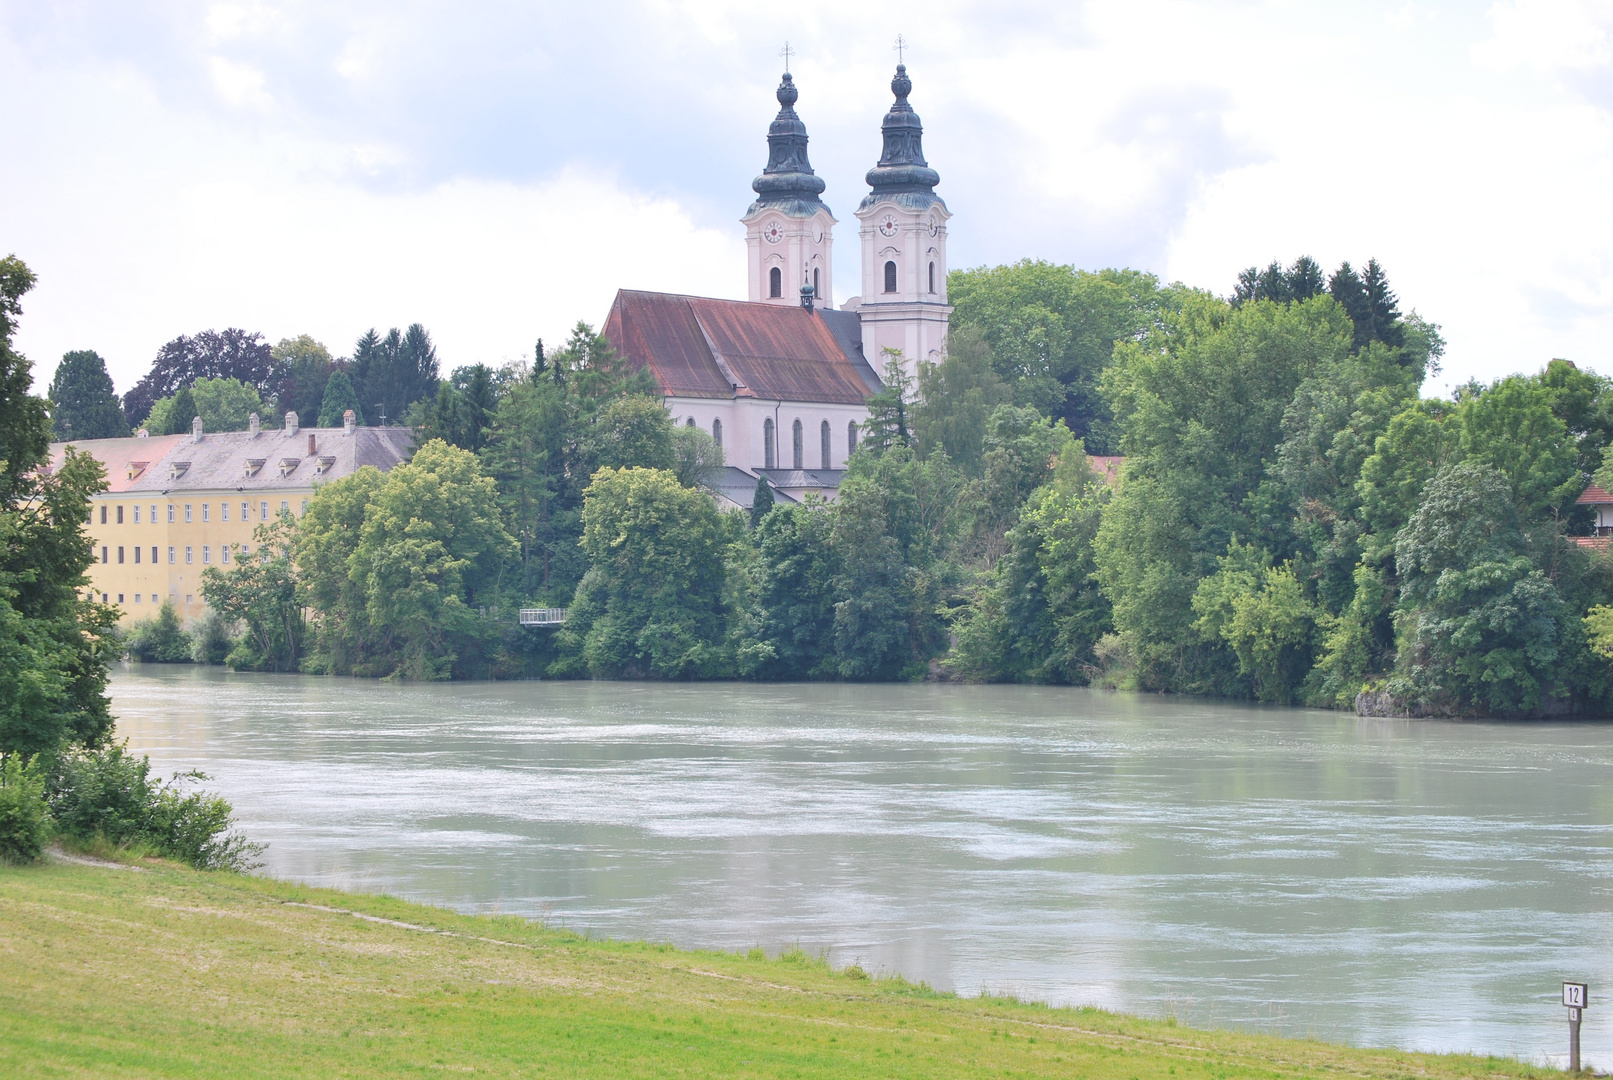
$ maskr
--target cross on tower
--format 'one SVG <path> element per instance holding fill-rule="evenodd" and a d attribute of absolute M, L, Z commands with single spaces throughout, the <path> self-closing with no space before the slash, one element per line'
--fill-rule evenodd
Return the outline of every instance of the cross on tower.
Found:
<path fill-rule="evenodd" d="M 904 51 L 907 43 L 902 35 L 898 35 L 894 45 L 893 49 L 898 52 L 898 60 L 900 64 L 905 62 Z"/>
<path fill-rule="evenodd" d="M 779 54 L 785 60 L 784 67 L 787 74 L 790 69 L 790 60 L 794 53 L 787 40 Z"/>

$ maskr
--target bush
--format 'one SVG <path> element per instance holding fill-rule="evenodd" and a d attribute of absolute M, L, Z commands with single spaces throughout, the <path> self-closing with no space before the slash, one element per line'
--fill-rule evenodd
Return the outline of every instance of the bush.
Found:
<path fill-rule="evenodd" d="M 48 805 L 60 833 L 84 843 L 99 838 L 117 847 L 142 847 L 201 869 L 249 870 L 258 865 L 255 859 L 262 849 L 234 829 L 231 804 L 215 793 L 187 789 L 190 784 L 208 779 L 200 772 L 177 774 L 167 783 L 151 779 L 149 758 L 129 755 L 123 745 L 103 749 L 74 751 L 59 757 L 48 787 Z"/>
<path fill-rule="evenodd" d="M 203 616 L 193 624 L 190 634 L 192 641 L 192 655 L 195 662 L 200 664 L 219 665 L 224 663 L 235 645 L 234 626 L 214 609 L 208 608 Z"/>
<path fill-rule="evenodd" d="M 8 755 L 0 767 L 0 859 L 17 864 L 35 861 L 42 853 L 49 831 L 50 820 L 44 795 L 45 785 L 36 761 L 27 764 L 20 755 Z"/>
<path fill-rule="evenodd" d="M 141 662 L 184 663 L 192 662 L 194 645 L 190 634 L 183 630 L 171 601 L 164 600 L 157 617 L 133 624 L 128 633 L 125 643 L 131 656 Z"/>

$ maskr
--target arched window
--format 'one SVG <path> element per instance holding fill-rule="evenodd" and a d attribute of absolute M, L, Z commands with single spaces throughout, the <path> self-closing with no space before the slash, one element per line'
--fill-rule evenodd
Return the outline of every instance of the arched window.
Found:
<path fill-rule="evenodd" d="M 848 457 L 856 450 L 857 440 L 857 425 L 855 421 L 848 422 L 847 437 Z"/>
<path fill-rule="evenodd" d="M 812 272 L 812 278 L 814 297 L 820 301 L 823 299 L 821 295 L 820 276 L 819 268 L 814 268 Z"/>
<path fill-rule="evenodd" d="M 796 419 L 793 424 L 792 431 L 792 468 L 799 470 L 804 469 L 804 441 L 803 426 L 800 420 Z"/>
<path fill-rule="evenodd" d="M 692 416 L 687 419 L 686 424 L 687 427 L 692 428 L 696 427 L 696 421 Z"/>
<path fill-rule="evenodd" d="M 897 291 L 897 271 L 895 261 L 886 261 L 884 268 L 884 292 L 889 293 L 893 293 Z"/>
<path fill-rule="evenodd" d="M 720 419 L 713 419 L 712 426 L 712 436 L 718 448 L 722 446 L 722 427 Z"/>
<path fill-rule="evenodd" d="M 782 273 L 780 267 L 772 267 L 769 272 L 769 296 L 772 298 L 778 298 L 782 296 Z"/>
<path fill-rule="evenodd" d="M 831 430 L 829 422 L 826 418 L 821 424 L 820 429 L 821 453 L 821 468 L 826 470 L 831 468 Z"/>
<path fill-rule="evenodd" d="M 774 432 L 773 419 L 769 418 L 764 421 L 764 467 L 770 469 L 776 467 Z"/>
<path fill-rule="evenodd" d="M 936 293 L 935 280 L 935 264 L 932 260 L 928 267 L 928 291 L 932 294 Z"/>

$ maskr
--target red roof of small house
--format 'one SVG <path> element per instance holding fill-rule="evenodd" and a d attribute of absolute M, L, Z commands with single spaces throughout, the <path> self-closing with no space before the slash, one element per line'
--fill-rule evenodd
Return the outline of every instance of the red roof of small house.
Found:
<path fill-rule="evenodd" d="M 1603 536 L 1591 536 L 1589 537 L 1576 537 L 1572 538 L 1578 546 L 1599 550 L 1604 550 L 1613 544 L 1613 537 Z"/>
<path fill-rule="evenodd" d="M 602 331 L 614 349 L 636 367 L 648 367 L 666 396 L 717 398 L 750 397 L 769 400 L 861 404 L 881 386 L 846 326 L 834 327 L 857 319 L 853 313 L 809 310 L 801 307 L 714 299 L 662 293 L 619 290 Z"/>
<path fill-rule="evenodd" d="M 1092 469 L 1110 485 L 1118 485 L 1125 456 L 1115 455 L 1089 455 L 1088 460 Z"/>
<path fill-rule="evenodd" d="M 1613 504 L 1613 494 L 1592 483 L 1576 501 L 1577 504 L 1590 505 Z"/>

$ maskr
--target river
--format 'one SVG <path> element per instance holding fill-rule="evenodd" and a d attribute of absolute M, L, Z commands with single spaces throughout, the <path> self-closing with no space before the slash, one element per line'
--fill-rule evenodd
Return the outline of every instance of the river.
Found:
<path fill-rule="evenodd" d="M 1613 725 L 1363 720 L 1335 713 L 1060 688 L 527 682 L 417 685 L 144 665 L 115 672 L 111 688 L 120 734 L 164 772 L 200 767 L 232 802 L 249 837 L 267 843 L 265 873 L 315 884 L 388 893 L 469 911 L 516 913 L 596 934 L 726 949 L 794 946 L 964 993 L 991 991 L 1362 1045 L 1487 1052 L 1561 1064 L 1568 1035 L 1558 987 L 1564 977 L 1592 983 L 1583 1041 L 1587 1061 L 1613 1064 L 1613 945 Z"/>

